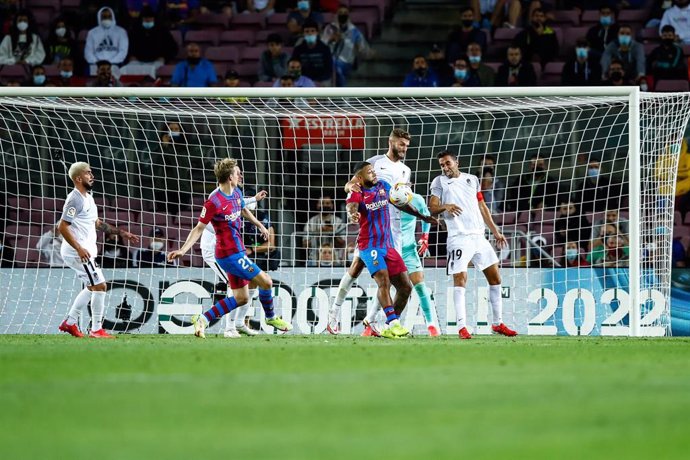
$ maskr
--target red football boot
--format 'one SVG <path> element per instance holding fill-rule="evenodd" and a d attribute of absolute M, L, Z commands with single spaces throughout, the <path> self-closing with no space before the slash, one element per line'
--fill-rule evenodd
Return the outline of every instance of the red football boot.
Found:
<path fill-rule="evenodd" d="M 504 323 L 500 323 L 499 325 L 492 325 L 492 333 L 506 336 L 511 337 L 518 335 L 517 332 L 507 327 Z"/>
<path fill-rule="evenodd" d="M 116 337 L 107 333 L 102 327 L 101 329 L 100 329 L 96 331 L 90 331 L 89 336 L 89 337 L 94 338 L 114 339 Z"/>
<path fill-rule="evenodd" d="M 459 337 L 461 339 L 465 340 L 472 339 L 472 335 L 469 332 L 466 327 L 464 327 L 458 331 Z"/>
<path fill-rule="evenodd" d="M 79 338 L 83 338 L 84 336 L 80 331 L 77 325 L 76 324 L 70 325 L 67 324 L 66 320 L 65 320 L 60 324 L 59 329 L 60 331 L 68 333 L 74 337 Z"/>
<path fill-rule="evenodd" d="M 436 326 L 432 324 L 433 325 L 429 325 L 427 328 L 431 337 L 437 337 L 441 334 L 440 333 Z"/>

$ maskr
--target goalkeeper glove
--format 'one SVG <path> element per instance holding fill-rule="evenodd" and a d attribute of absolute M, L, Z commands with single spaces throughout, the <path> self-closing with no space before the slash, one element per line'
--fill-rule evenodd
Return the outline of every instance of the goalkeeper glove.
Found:
<path fill-rule="evenodd" d="M 418 242 L 419 247 L 418 252 L 418 254 L 422 257 L 426 257 L 429 253 L 428 249 L 429 245 L 428 238 L 429 238 L 429 234 L 428 233 L 424 233 Z"/>

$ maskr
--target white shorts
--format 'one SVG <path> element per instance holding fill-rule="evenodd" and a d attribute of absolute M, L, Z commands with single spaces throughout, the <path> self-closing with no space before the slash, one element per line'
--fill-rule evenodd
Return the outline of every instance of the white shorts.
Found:
<path fill-rule="evenodd" d="M 64 261 L 66 265 L 77 273 L 79 279 L 87 286 L 95 286 L 104 283 L 105 279 L 102 270 L 96 263 L 95 258 L 91 258 L 88 262 L 83 263 L 79 257 L 64 257 Z"/>
<path fill-rule="evenodd" d="M 215 252 L 206 249 L 202 247 L 202 255 L 203 259 L 206 263 L 216 274 L 219 280 L 227 284 L 228 283 L 228 279 L 227 275 L 219 265 L 216 260 L 215 256 Z"/>
<path fill-rule="evenodd" d="M 452 275 L 464 272 L 467 272 L 469 263 L 472 262 L 475 267 L 481 271 L 499 262 L 499 260 L 494 249 L 483 235 L 461 235 L 447 240 L 447 274 Z"/>

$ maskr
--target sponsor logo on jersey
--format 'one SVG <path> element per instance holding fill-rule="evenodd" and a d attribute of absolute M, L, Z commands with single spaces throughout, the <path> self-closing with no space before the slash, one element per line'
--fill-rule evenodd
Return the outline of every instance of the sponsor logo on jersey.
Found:
<path fill-rule="evenodd" d="M 365 203 L 365 208 L 370 211 L 374 211 L 384 207 L 388 206 L 388 202 L 385 200 L 381 201 L 377 201 L 372 203 Z"/>
<path fill-rule="evenodd" d="M 227 221 L 233 221 L 237 220 L 240 216 L 241 215 L 241 211 L 236 211 L 236 212 L 229 214 L 224 215 L 224 219 Z"/>

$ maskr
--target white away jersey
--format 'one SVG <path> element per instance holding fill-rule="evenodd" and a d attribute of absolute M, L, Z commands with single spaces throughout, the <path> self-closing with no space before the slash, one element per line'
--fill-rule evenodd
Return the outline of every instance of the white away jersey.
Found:
<path fill-rule="evenodd" d="M 387 155 L 377 155 L 368 159 L 367 162 L 373 165 L 376 173 L 377 179 L 388 182 L 392 187 L 398 183 L 409 183 L 411 178 L 411 169 L 401 161 L 395 162 L 391 161 Z M 401 229 L 401 211 L 393 205 L 389 203 L 389 208 L 391 224 L 391 228 L 396 248 L 401 245 L 401 239 L 400 235 Z"/>
<path fill-rule="evenodd" d="M 458 178 L 449 178 L 442 174 L 433 180 L 430 190 L 431 195 L 439 198 L 442 204 L 454 204 L 462 208 L 462 213 L 456 217 L 447 212 L 441 213 L 447 225 L 449 238 L 456 235 L 478 234 L 483 235 L 485 230 L 485 225 L 478 204 L 479 200 L 478 195 L 481 191 L 479 179 L 472 174 L 461 173 Z"/>
<path fill-rule="evenodd" d="M 98 218 L 97 208 L 93 196 L 89 193 L 82 195 L 78 190 L 74 189 L 68 196 L 65 202 L 61 219 L 71 224 L 70 231 L 78 243 L 87 250 L 92 258 L 97 255 L 97 237 L 95 225 Z M 61 247 L 61 254 L 63 258 L 70 257 L 79 257 L 76 251 L 64 238 Z"/>

